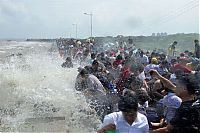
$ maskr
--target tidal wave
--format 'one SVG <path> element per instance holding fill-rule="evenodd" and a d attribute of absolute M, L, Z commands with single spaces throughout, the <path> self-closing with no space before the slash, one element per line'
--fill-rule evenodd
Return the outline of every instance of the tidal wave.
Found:
<path fill-rule="evenodd" d="M 63 60 L 59 55 L 56 49 L 52 52 L 48 52 L 55 45 L 50 43 L 28 42 L 6 42 L 6 44 L 0 46 L 1 51 L 4 51 L 4 56 L 1 56 L 0 69 L 0 87 L 1 91 L 0 114 L 1 120 L 0 131 L 16 131 L 23 132 L 27 131 L 44 132 L 52 131 L 59 132 L 95 132 L 100 123 L 94 111 L 89 108 L 83 96 L 75 91 L 74 86 L 77 73 L 77 65 L 75 68 L 65 69 L 61 67 Z"/>

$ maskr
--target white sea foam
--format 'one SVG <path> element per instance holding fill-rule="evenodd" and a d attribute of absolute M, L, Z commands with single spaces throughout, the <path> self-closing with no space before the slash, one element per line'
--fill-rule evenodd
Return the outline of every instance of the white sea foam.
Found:
<path fill-rule="evenodd" d="M 59 57 L 58 52 L 50 53 L 47 51 L 54 45 L 49 43 L 27 42 L 6 42 L 6 45 L 0 46 L 2 50 L 13 49 L 8 53 L 12 53 L 13 55 L 3 57 L 6 58 L 4 62 L 0 64 L 0 88 L 1 94 L 0 101 L 0 114 L 1 120 L 0 131 L 16 131 L 23 132 L 28 131 L 45 132 L 49 131 L 62 132 L 94 132 L 100 123 L 95 113 L 87 105 L 83 96 L 75 91 L 74 88 L 75 79 L 77 74 L 77 67 L 70 69 L 65 69 L 60 66 L 63 61 L 64 60 Z"/>

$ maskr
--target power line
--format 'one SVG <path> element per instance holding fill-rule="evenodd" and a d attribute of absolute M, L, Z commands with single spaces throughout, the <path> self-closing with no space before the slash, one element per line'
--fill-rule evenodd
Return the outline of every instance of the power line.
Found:
<path fill-rule="evenodd" d="M 193 6 L 193 5 L 198 3 L 198 0 L 194 0 L 190 1 L 190 2 L 185 4 L 184 6 L 177 8 L 177 9 L 170 12 L 167 12 L 169 13 L 160 18 L 161 20 L 164 19 L 165 19 L 172 16 L 173 15 L 183 10 L 184 9 L 189 8 L 187 7 Z"/>
<path fill-rule="evenodd" d="M 192 9 L 198 6 L 198 3 L 194 3 L 194 4 L 188 6 L 180 10 L 175 12 L 175 13 L 168 17 L 167 17 L 164 19 L 158 22 L 163 22 L 161 21 L 165 22 L 171 20 L 171 18 L 179 16 Z"/>
<path fill-rule="evenodd" d="M 178 13 L 173 16 L 172 17 L 176 18 L 182 15 L 188 11 L 189 11 L 194 8 L 198 6 L 199 5 L 195 5 L 191 7 Z M 161 23 L 165 23 L 171 20 L 171 18 L 165 20 Z"/>
<path fill-rule="evenodd" d="M 144 26 L 144 28 L 142 29 L 145 29 L 140 31 L 140 32 L 144 32 L 148 31 L 154 27 L 155 25 L 159 26 L 172 20 L 173 20 L 178 17 L 189 11 L 194 8 L 198 6 L 199 6 L 198 0 L 194 0 L 192 1 L 191 1 L 183 6 L 184 7 L 180 7 L 173 11 L 168 13 L 168 14 L 162 17 L 161 16 L 161 21 L 160 19 L 155 22 L 155 21 L 151 23 L 148 25 Z"/>

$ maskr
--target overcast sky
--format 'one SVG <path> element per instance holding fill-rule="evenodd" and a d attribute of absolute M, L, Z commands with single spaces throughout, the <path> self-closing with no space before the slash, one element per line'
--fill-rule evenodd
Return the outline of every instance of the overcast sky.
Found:
<path fill-rule="evenodd" d="M 93 14 L 93 36 L 106 36 L 127 35 L 150 35 L 154 32 L 167 32 L 168 34 L 181 33 L 199 33 L 199 5 L 198 0 L 0 0 L 0 38 L 46 38 L 69 37 L 75 37 L 75 27 L 71 24 L 77 24 L 78 34 L 78 38 L 86 38 L 90 36 L 90 16 L 84 14 L 84 12 Z"/>

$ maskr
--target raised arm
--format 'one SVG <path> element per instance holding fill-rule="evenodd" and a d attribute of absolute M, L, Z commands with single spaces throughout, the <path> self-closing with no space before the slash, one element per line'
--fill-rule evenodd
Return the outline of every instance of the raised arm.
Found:
<path fill-rule="evenodd" d="M 176 86 L 169 80 L 160 75 L 156 70 L 150 70 L 150 73 L 152 76 L 157 78 L 160 79 L 164 86 L 170 89 L 175 90 L 176 88 Z"/>

